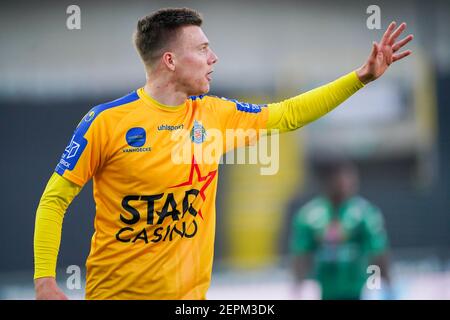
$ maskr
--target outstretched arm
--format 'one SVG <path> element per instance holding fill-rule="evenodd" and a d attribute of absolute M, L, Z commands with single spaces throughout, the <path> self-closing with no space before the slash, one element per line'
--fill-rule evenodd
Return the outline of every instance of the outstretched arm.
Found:
<path fill-rule="evenodd" d="M 282 132 L 295 130 L 325 115 L 351 96 L 366 84 L 379 78 L 387 69 L 392 63 L 398 61 L 411 54 L 411 50 L 399 52 L 400 49 L 413 39 L 412 34 L 397 42 L 395 41 L 406 28 L 406 24 L 402 23 L 396 30 L 396 23 L 392 21 L 379 43 L 374 42 L 371 53 L 365 63 L 358 69 L 330 83 L 281 102 L 269 104 L 269 116 L 267 124 L 267 129 L 277 129 Z"/>

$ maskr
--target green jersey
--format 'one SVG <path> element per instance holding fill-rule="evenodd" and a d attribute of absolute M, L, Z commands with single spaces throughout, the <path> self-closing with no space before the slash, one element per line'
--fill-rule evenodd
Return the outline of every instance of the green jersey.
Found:
<path fill-rule="evenodd" d="M 355 196 L 342 203 L 339 207 L 334 207 L 326 197 L 318 197 L 310 201 L 298 211 L 294 217 L 293 230 L 293 235 L 291 239 L 291 254 L 298 255 L 312 253 L 314 257 L 313 277 L 319 282 L 322 288 L 322 299 L 352 299 L 359 298 L 363 287 L 368 277 L 367 268 L 372 257 L 381 253 L 387 248 L 387 239 L 382 214 L 377 208 L 361 197 Z"/>

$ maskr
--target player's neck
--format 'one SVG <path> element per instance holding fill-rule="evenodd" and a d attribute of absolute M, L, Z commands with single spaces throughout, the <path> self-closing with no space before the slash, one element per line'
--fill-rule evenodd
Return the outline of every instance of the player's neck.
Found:
<path fill-rule="evenodd" d="M 181 104 L 183 104 L 188 97 L 187 93 L 176 89 L 176 85 L 170 81 L 160 80 L 156 78 L 148 77 L 147 81 L 144 87 L 144 91 L 150 96 L 158 102 L 167 106 L 178 106 Z"/>

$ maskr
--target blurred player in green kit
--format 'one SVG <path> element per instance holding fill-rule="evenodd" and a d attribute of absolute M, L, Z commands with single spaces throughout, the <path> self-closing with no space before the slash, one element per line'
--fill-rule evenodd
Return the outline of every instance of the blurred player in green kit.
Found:
<path fill-rule="evenodd" d="M 323 185 L 323 195 L 317 197 L 310 201 L 296 212 L 293 219 L 293 227 L 290 245 L 296 281 L 296 289 L 301 291 L 306 279 L 311 278 L 317 281 L 321 288 L 322 298 L 328 300 L 360 299 L 367 280 L 374 273 L 368 273 L 368 265 L 374 265 L 379 267 L 381 277 L 385 282 L 378 281 L 389 287 L 387 250 L 388 246 L 388 241 L 381 212 L 367 200 L 358 195 L 358 174 L 355 167 L 350 162 L 342 160 L 323 162 L 319 167 L 319 177 Z M 389 292 L 389 288 L 379 288 L 385 291 Z"/>

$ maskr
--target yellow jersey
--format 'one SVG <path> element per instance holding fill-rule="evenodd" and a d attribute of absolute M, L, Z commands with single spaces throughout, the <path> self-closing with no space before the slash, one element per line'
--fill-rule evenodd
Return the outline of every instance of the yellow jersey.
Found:
<path fill-rule="evenodd" d="M 93 177 L 94 197 L 96 204 L 95 230 L 87 263 L 86 299 L 204 299 L 210 280 L 212 265 L 215 222 L 215 202 L 218 162 L 224 152 L 239 146 L 256 142 L 261 129 L 276 129 L 282 132 L 295 130 L 325 115 L 364 86 L 354 70 L 344 76 L 323 86 L 283 101 L 261 106 L 209 96 L 193 96 L 177 107 L 164 106 L 147 95 L 142 88 L 120 99 L 95 107 L 81 120 L 74 133 L 45 189 L 37 208 L 34 241 L 35 279 L 56 276 L 56 267 L 64 215 L 67 208 L 86 182 Z"/>
<path fill-rule="evenodd" d="M 205 299 L 212 271 L 215 230 L 215 201 L 218 177 L 217 173 L 219 161 L 201 161 L 202 154 L 214 148 L 218 133 L 225 137 L 227 129 L 266 129 L 268 114 L 266 106 L 249 104 L 212 96 L 191 96 L 181 106 L 171 107 L 162 105 L 148 95 L 141 88 L 117 100 L 97 106 L 90 110 L 79 123 L 55 170 L 61 176 L 80 186 L 93 177 L 93 192 L 96 205 L 95 228 L 87 261 L 86 299 Z M 214 154 L 217 160 L 224 151 L 239 145 L 234 139 L 232 145 L 228 145 Z M 183 157 L 176 156 L 187 147 L 193 152 Z"/>

